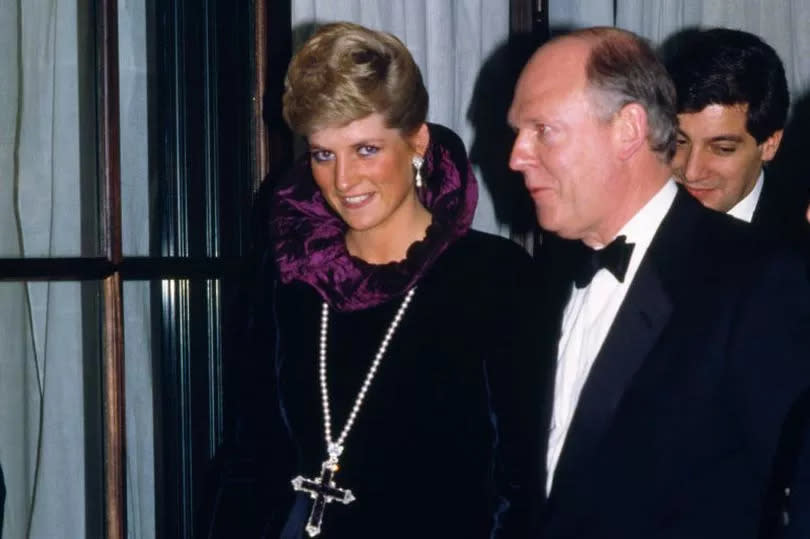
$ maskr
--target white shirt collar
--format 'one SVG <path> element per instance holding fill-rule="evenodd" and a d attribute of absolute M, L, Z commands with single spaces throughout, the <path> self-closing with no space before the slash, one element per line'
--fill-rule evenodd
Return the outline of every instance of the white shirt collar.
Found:
<path fill-rule="evenodd" d="M 677 194 L 677 186 L 671 177 L 650 200 L 623 226 L 617 235 L 625 235 L 628 243 L 634 244 L 624 281 L 620 283 L 610 271 L 600 270 L 595 274 L 590 284 L 580 289 L 571 284 L 572 292 L 563 314 L 562 327 L 558 348 L 558 363 L 555 378 L 554 404 L 551 421 L 546 458 L 547 471 L 546 492 L 551 492 L 554 475 L 580 395 L 591 368 L 624 299 L 636 273 L 656 232 L 671 206 Z"/>
<path fill-rule="evenodd" d="M 746 196 L 727 212 L 727 214 L 744 221 L 750 223 L 753 217 L 763 187 L 764 179 L 764 172 L 761 171 L 753 188 Z"/>
<path fill-rule="evenodd" d="M 670 178 L 661 188 L 620 230 L 617 235 L 625 235 L 627 243 L 632 243 L 634 246 L 625 279 L 629 283 L 632 279 L 660 224 L 669 210 L 677 194 L 678 190 L 674 179 Z"/>
<path fill-rule="evenodd" d="M 670 178 L 661 188 L 620 230 L 617 235 L 625 235 L 628 243 L 650 243 L 661 221 L 669 209 L 677 193 L 677 188 L 674 179 Z"/>

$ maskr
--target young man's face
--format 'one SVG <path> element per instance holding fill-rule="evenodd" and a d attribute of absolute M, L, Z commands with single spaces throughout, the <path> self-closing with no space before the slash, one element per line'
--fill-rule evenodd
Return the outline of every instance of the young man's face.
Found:
<path fill-rule="evenodd" d="M 726 105 L 712 104 L 697 112 L 678 114 L 679 126 L 676 155 L 673 160 L 673 168 L 676 176 L 689 192 L 706 206 L 722 212 L 730 210 L 752 190 L 761 171 L 763 163 L 772 160 L 781 141 L 782 131 L 777 131 L 759 145 L 754 138 L 746 129 L 748 104 Z"/>

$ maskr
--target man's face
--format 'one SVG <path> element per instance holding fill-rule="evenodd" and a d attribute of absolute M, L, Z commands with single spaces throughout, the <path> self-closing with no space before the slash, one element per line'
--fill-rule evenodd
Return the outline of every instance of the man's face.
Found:
<path fill-rule="evenodd" d="M 746 128 L 748 105 L 726 105 L 712 104 L 698 112 L 678 114 L 679 126 L 676 155 L 673 160 L 673 168 L 676 176 L 689 192 L 706 206 L 722 212 L 730 210 L 752 190 L 761 171 L 763 163 L 772 159 L 781 140 L 782 130 L 778 131 L 759 145 Z"/>
<path fill-rule="evenodd" d="M 517 133 L 510 159 L 510 168 L 522 173 L 525 184 L 534 202 L 539 226 L 566 238 L 581 239 L 590 244 L 605 243 L 601 233 L 605 230 L 617 195 L 612 192 L 615 188 L 610 179 L 614 165 L 612 148 L 613 132 L 612 122 L 604 122 L 596 117 L 592 104 L 592 96 L 586 88 L 585 63 L 590 50 L 586 42 L 574 39 L 562 39 L 542 47 L 532 58 L 519 79 L 508 115 L 508 121 Z"/>

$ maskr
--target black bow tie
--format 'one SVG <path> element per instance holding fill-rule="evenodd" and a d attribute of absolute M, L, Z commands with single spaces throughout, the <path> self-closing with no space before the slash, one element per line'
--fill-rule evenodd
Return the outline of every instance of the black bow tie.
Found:
<path fill-rule="evenodd" d="M 576 287 L 583 288 L 589 284 L 598 270 L 604 268 L 611 272 L 619 282 L 623 282 L 630 260 L 634 245 L 626 243 L 626 236 L 622 235 L 617 237 L 609 244 L 602 249 L 596 250 L 582 244 L 584 250 L 574 278 Z"/>

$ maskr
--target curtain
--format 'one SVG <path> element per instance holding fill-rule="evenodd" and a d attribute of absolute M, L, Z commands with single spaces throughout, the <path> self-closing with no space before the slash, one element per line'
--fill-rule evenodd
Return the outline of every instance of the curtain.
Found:
<path fill-rule="evenodd" d="M 154 394 L 151 334 L 150 297 L 151 283 L 146 281 L 128 281 L 123 284 L 124 328 L 124 371 L 125 389 L 127 534 L 129 538 L 146 539 L 155 537 L 155 463 Z M 121 172 L 122 248 L 125 256 L 150 256 L 148 127 L 148 86 L 147 15 L 146 0 L 118 0 Z"/>
<path fill-rule="evenodd" d="M 23 537 L 26 529 L 34 478 L 36 445 L 33 441 L 38 435 L 40 396 L 40 385 L 33 345 L 25 285 L 20 283 L 1 283 L 0 288 L 0 465 L 3 469 L 7 491 L 1 536 L 8 538 Z M 17 106 L 20 84 L 18 71 L 19 9 L 16 1 L 0 0 L 0 64 L 2 71 L 0 78 L 0 256 L 19 256 L 22 248 L 15 202 L 15 184 L 17 125 Z"/>
<path fill-rule="evenodd" d="M 311 33 L 314 24 L 344 20 L 392 33 L 401 39 L 410 50 L 421 70 L 430 98 L 428 120 L 451 128 L 462 138 L 468 150 L 481 147 L 485 150 L 489 149 L 490 120 L 505 126 L 506 104 L 511 97 L 511 85 L 499 70 L 509 29 L 509 9 L 502 0 L 337 0 L 292 0 L 292 21 L 295 45 L 300 45 Z M 509 235 L 508 215 L 494 204 L 498 198 L 492 195 L 501 187 L 496 182 L 505 180 L 481 170 L 480 163 L 476 163 L 480 197 L 473 224 L 476 229 Z M 491 78 L 487 81 L 481 74 L 486 72 Z M 499 159 L 506 163 L 506 156 L 498 155 Z M 500 81 L 505 83 L 499 87 L 492 83 Z"/>
<path fill-rule="evenodd" d="M 7 490 L 1 534 L 4 539 L 95 536 L 100 525 L 102 507 L 100 442 L 99 367 L 98 284 L 73 282 L 0 283 L 0 461 Z M 93 49 L 88 30 L 90 6 L 83 0 L 0 0 L 0 257 L 95 256 L 95 140 L 81 129 L 87 129 L 86 108 L 94 105 Z M 125 287 L 127 434 L 127 496 L 130 537 L 154 537 L 154 470 L 152 370 L 150 364 L 148 283 L 130 283 Z M 148 217 L 145 1 L 118 1 L 121 42 L 122 188 L 125 253 L 148 254 Z"/>
<path fill-rule="evenodd" d="M 85 533 L 85 457 L 83 351 L 80 283 L 4 283 L 0 288 L 0 461 L 5 475 L 7 491 L 3 535 L 7 539 L 27 537 L 82 537 Z M 76 0 L 26 2 L 3 0 L 0 4 L 0 34 L 3 72 L 0 81 L 0 197 L 3 225 L 0 229 L 2 257 L 78 255 L 81 251 L 78 127 L 79 84 L 77 12 Z"/>

